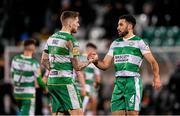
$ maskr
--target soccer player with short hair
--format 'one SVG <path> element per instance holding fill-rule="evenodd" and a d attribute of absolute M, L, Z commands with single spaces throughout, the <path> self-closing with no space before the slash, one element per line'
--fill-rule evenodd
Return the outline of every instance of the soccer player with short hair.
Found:
<path fill-rule="evenodd" d="M 70 11 L 63 11 L 60 18 L 61 20 L 62 27 L 60 31 L 56 32 L 48 38 L 47 42 L 42 55 L 41 62 L 50 72 L 49 71 L 48 84 L 47 82 L 49 94 L 51 95 L 52 101 L 52 114 L 54 115 L 59 114 L 61 115 L 68 111 L 71 115 L 81 115 L 83 114 L 82 107 L 82 103 L 79 92 L 78 92 L 76 87 L 74 83 L 73 74 L 73 68 L 77 71 L 81 70 L 82 69 L 91 63 L 91 61 L 89 60 L 85 62 L 80 62 L 79 57 L 79 44 L 76 38 L 74 38 L 72 34 L 77 32 L 77 30 L 79 26 L 79 14 L 78 12 Z"/>
<path fill-rule="evenodd" d="M 41 88 L 47 92 L 46 86 L 45 85 L 42 80 L 40 66 L 37 60 L 35 60 L 32 56 L 35 51 L 35 40 L 29 39 L 31 40 L 28 40 L 24 41 L 24 49 L 23 54 L 16 55 L 12 60 L 11 66 L 11 70 L 14 83 L 14 96 L 15 98 L 20 111 L 20 115 L 34 115 L 35 111 L 35 83 L 36 79 Z"/>
<path fill-rule="evenodd" d="M 124 15 L 119 18 L 118 26 L 117 29 L 120 37 L 113 41 L 108 52 L 103 60 L 98 60 L 98 58 L 97 53 L 91 53 L 91 55 L 89 55 L 89 58 L 94 58 L 94 64 L 99 68 L 103 70 L 105 70 L 109 68 L 112 62 L 114 63 L 115 71 L 115 75 L 114 88 L 111 100 L 111 106 L 112 114 L 115 115 L 138 115 L 140 110 L 141 104 L 143 87 L 142 84 L 142 79 L 139 72 L 140 71 L 140 67 L 143 60 L 143 57 L 151 64 L 154 78 L 153 79 L 153 85 L 155 89 L 160 89 L 161 83 L 159 73 L 159 67 L 157 62 L 153 56 L 149 47 L 144 41 L 142 38 L 134 34 L 134 29 L 136 22 L 135 18 L 131 15 Z"/>
<path fill-rule="evenodd" d="M 87 108 L 88 103 L 89 103 L 91 107 L 90 106 L 90 110 L 91 110 L 93 115 L 96 115 L 97 113 L 97 98 L 98 92 L 97 94 L 97 89 L 99 86 L 101 82 L 101 79 L 100 70 L 92 63 L 90 64 L 85 68 L 83 70 L 85 76 L 86 88 L 85 86 L 87 95 L 84 97 L 83 102 L 83 106 L 84 112 Z M 97 46 L 94 44 L 89 42 L 89 43 L 86 44 L 86 49 L 85 51 L 82 55 L 83 59 L 87 60 L 88 54 L 92 52 L 97 52 Z"/>

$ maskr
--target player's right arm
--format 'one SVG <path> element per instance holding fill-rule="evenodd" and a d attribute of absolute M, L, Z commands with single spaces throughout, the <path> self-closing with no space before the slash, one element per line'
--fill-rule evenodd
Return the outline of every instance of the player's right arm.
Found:
<path fill-rule="evenodd" d="M 92 56 L 94 60 L 93 62 L 95 66 L 102 70 L 106 70 L 111 66 L 113 59 L 113 57 L 107 54 L 104 58 L 103 60 L 99 60 L 97 56 L 97 53 L 92 53 Z"/>
<path fill-rule="evenodd" d="M 107 54 L 106 55 L 103 60 L 99 60 L 98 57 L 97 53 L 94 52 L 88 55 L 88 60 L 89 58 L 94 60 L 93 61 L 93 62 L 95 66 L 102 70 L 107 70 L 111 65 L 113 61 L 113 43 L 112 43 Z"/>

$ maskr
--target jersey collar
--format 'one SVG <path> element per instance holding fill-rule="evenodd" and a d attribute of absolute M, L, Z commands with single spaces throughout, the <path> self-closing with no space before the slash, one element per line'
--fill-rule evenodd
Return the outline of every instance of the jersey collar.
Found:
<path fill-rule="evenodd" d="M 125 39 L 123 38 L 124 41 L 127 41 L 132 38 L 136 36 L 134 35 L 133 35 L 130 37 Z"/>
<path fill-rule="evenodd" d="M 64 31 L 58 31 L 61 32 L 71 34 L 71 33 Z"/>
<path fill-rule="evenodd" d="M 33 58 L 30 56 L 26 56 L 22 54 L 21 57 L 26 58 Z"/>

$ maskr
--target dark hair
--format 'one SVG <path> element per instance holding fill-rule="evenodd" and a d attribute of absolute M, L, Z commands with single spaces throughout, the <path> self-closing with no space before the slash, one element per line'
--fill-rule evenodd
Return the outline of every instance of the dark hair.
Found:
<path fill-rule="evenodd" d="M 25 40 L 24 43 L 24 47 L 26 47 L 30 45 L 36 45 L 36 41 L 33 39 L 27 39 L 29 40 Z"/>
<path fill-rule="evenodd" d="M 91 48 L 97 49 L 97 46 L 95 44 L 91 43 L 87 43 L 86 45 L 86 49 L 88 47 L 93 47 Z"/>
<path fill-rule="evenodd" d="M 63 11 L 60 17 L 61 23 L 65 20 L 69 18 L 75 18 L 79 16 L 79 12 L 71 11 Z"/>
<path fill-rule="evenodd" d="M 121 15 L 119 19 L 124 19 L 128 22 L 132 24 L 133 28 L 135 27 L 136 23 L 136 19 L 131 15 L 122 15 L 122 17 Z"/>

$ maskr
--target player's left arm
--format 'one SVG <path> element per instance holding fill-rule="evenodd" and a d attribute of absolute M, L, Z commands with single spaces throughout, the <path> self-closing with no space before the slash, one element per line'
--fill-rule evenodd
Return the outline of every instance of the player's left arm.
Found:
<path fill-rule="evenodd" d="M 48 78 L 50 71 L 48 70 L 46 70 L 42 78 L 43 82 L 46 84 L 47 84 Z"/>
<path fill-rule="evenodd" d="M 145 59 L 150 63 L 153 71 L 153 77 L 154 75 L 153 81 L 153 85 L 155 89 L 160 89 L 161 85 L 161 82 L 159 72 L 159 66 L 152 53 L 150 52 L 145 54 L 144 55 Z"/>
<path fill-rule="evenodd" d="M 38 77 L 37 75 L 37 81 L 40 87 L 44 90 L 46 87 L 45 83 L 43 82 L 42 78 L 41 74 L 42 76 L 41 71 L 41 69 L 39 68 L 37 69 L 37 73 Z"/>
<path fill-rule="evenodd" d="M 69 48 L 71 56 L 71 60 L 74 68 L 76 71 L 80 71 L 81 70 L 90 64 L 92 62 L 90 60 L 84 61 L 80 61 L 79 57 L 80 55 L 80 51 L 79 46 L 74 46 L 71 40 L 70 39 L 67 43 L 67 47 Z"/>
<path fill-rule="evenodd" d="M 38 63 L 33 65 L 35 66 L 33 68 L 35 69 L 34 72 L 35 77 L 38 77 L 36 79 L 40 87 L 40 89 L 41 87 L 46 94 L 47 92 L 47 88 L 45 83 L 43 82 L 42 77 L 41 69 Z"/>
<path fill-rule="evenodd" d="M 152 53 L 148 44 L 148 43 L 143 40 L 142 39 L 139 43 L 139 47 L 141 51 L 141 52 L 144 56 L 145 58 L 150 64 L 152 68 L 153 72 L 153 78 L 154 76 L 153 80 L 153 83 L 152 84 L 155 89 L 160 89 L 161 85 L 161 82 L 159 72 L 159 66 Z"/>

